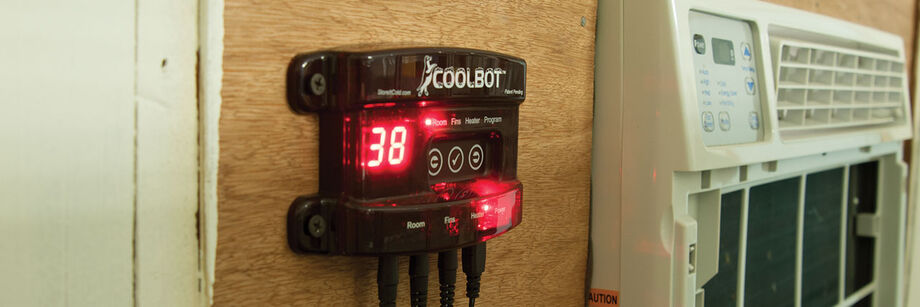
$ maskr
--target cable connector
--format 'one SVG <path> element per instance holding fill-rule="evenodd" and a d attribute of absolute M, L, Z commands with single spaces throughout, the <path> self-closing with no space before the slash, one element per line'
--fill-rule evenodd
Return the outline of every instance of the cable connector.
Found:
<path fill-rule="evenodd" d="M 410 306 L 415 307 L 425 307 L 427 304 L 428 276 L 429 269 L 428 266 L 428 254 L 422 254 L 410 256 L 409 272 L 410 280 Z"/>
<path fill-rule="evenodd" d="M 479 297 L 481 275 L 485 269 L 486 247 L 486 242 L 482 243 L 462 249 L 462 268 L 467 277 L 466 295 L 469 299 L 469 306 L 473 307 L 475 303 L 475 299 Z"/>
<path fill-rule="evenodd" d="M 457 264 L 458 262 L 456 249 L 438 253 L 438 263 L 440 292 L 440 307 L 453 307 L 455 286 L 457 274 Z"/>
<path fill-rule="evenodd" d="M 399 277 L 398 276 L 398 256 L 380 256 L 378 260 L 378 273 L 377 277 L 379 306 L 384 307 L 395 307 L 396 305 L 397 290 Z"/>

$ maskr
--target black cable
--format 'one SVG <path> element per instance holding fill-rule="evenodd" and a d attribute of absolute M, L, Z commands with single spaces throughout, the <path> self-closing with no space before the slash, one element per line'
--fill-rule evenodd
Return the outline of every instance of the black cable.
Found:
<path fill-rule="evenodd" d="M 467 277 L 466 295 L 469 299 L 469 306 L 472 307 L 475 305 L 475 299 L 479 297 L 481 275 L 485 269 L 486 247 L 486 242 L 482 243 L 462 249 L 462 268 Z"/>
<path fill-rule="evenodd" d="M 438 263 L 440 292 L 440 307 L 453 307 L 455 286 L 457 274 L 457 250 L 450 250 L 448 251 L 440 252 L 438 255 Z"/>
<path fill-rule="evenodd" d="M 398 284 L 398 260 L 397 256 L 380 256 L 378 260 L 378 273 L 377 277 L 379 306 L 384 307 L 395 307 L 396 305 L 397 290 Z"/>
<path fill-rule="evenodd" d="M 425 307 L 427 304 L 428 276 L 429 271 L 428 264 L 428 254 L 422 254 L 410 256 L 409 272 L 410 280 L 410 306 L 417 307 Z"/>

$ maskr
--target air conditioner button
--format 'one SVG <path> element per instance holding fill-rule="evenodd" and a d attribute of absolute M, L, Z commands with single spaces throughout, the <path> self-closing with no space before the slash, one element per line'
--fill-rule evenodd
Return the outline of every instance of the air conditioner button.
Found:
<path fill-rule="evenodd" d="M 750 128 L 755 130 L 759 128 L 759 116 L 757 112 L 750 112 L 749 117 L 749 122 Z"/>
<path fill-rule="evenodd" d="M 728 113 L 724 111 L 723 111 L 719 113 L 719 125 L 721 130 L 723 131 L 727 131 L 731 129 L 731 121 L 730 117 Z"/>
<path fill-rule="evenodd" d="M 710 132 L 714 131 L 715 125 L 714 117 L 712 113 L 708 111 L 702 113 L 702 126 L 705 132 Z"/>
<path fill-rule="evenodd" d="M 749 44 L 747 43 L 742 43 L 741 51 L 742 55 L 742 58 L 747 61 L 750 61 L 752 57 L 752 50 Z"/>
<path fill-rule="evenodd" d="M 745 84 L 744 82 L 745 89 L 748 95 L 754 95 L 756 89 L 756 85 L 753 78 L 751 77 L 746 77 L 745 80 Z"/>
<path fill-rule="evenodd" d="M 697 54 L 705 54 L 706 50 L 706 44 L 705 40 L 703 36 L 699 34 L 694 34 L 693 39 L 693 47 Z"/>

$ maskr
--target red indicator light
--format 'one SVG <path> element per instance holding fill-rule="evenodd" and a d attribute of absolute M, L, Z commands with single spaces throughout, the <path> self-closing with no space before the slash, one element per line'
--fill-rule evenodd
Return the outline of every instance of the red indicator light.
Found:
<path fill-rule="evenodd" d="M 387 102 L 383 103 L 375 103 L 365 104 L 364 107 L 366 109 L 374 108 L 387 107 L 393 107 L 397 104 L 394 102 Z"/>
<path fill-rule="evenodd" d="M 511 184 L 507 183 L 502 183 L 490 180 L 475 180 L 470 184 L 469 189 L 475 193 L 480 196 L 486 196 L 494 194 L 505 191 L 511 188 Z"/>
<path fill-rule="evenodd" d="M 429 130 L 429 132 L 433 132 L 438 131 L 444 128 L 449 128 L 449 122 L 446 115 L 441 111 L 434 110 L 430 110 L 419 114 L 419 123 L 425 123 L 423 127 Z"/>
<path fill-rule="evenodd" d="M 460 232 L 459 227 L 459 223 L 455 221 L 454 222 L 446 223 L 445 226 L 449 235 L 451 236 L 455 236 L 459 235 Z"/>
<path fill-rule="evenodd" d="M 518 196 L 518 192 L 515 188 L 515 190 L 499 195 L 477 200 L 472 203 L 472 212 L 471 216 L 476 222 L 477 230 L 481 231 L 494 230 L 496 234 L 504 232 L 512 226 L 512 222 L 513 212 L 519 200 Z"/>
<path fill-rule="evenodd" d="M 424 119 L 424 123 L 427 128 L 444 127 L 448 124 L 447 120 L 441 119 L 439 119 L 435 117 L 428 117 Z"/>

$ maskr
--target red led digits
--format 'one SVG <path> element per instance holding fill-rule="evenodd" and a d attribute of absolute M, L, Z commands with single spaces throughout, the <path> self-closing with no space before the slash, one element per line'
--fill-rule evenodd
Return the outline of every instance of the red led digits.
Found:
<path fill-rule="evenodd" d="M 395 167 L 400 166 L 407 160 L 407 143 L 409 139 L 409 129 L 405 126 L 399 126 L 394 126 L 390 129 L 384 126 L 375 126 L 370 129 L 370 134 L 366 139 L 371 143 L 367 147 L 368 152 L 365 156 L 370 158 L 365 165 L 370 168 L 377 168 L 386 165 Z"/>
<path fill-rule="evenodd" d="M 373 152 L 375 151 L 377 152 L 376 159 L 368 161 L 367 166 L 370 167 L 376 167 L 380 166 L 383 160 L 383 155 L 386 138 L 386 130 L 382 127 L 372 127 L 372 133 L 379 136 L 379 142 L 370 145 L 369 150 Z"/>
<path fill-rule="evenodd" d="M 403 126 L 397 126 L 392 129 L 390 140 L 390 147 L 388 153 L 388 162 L 392 165 L 397 165 L 401 164 L 404 160 L 405 152 L 406 151 L 404 145 L 406 141 L 407 135 L 407 129 Z M 396 155 L 394 155 L 394 151 L 399 153 Z"/>

